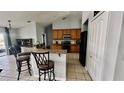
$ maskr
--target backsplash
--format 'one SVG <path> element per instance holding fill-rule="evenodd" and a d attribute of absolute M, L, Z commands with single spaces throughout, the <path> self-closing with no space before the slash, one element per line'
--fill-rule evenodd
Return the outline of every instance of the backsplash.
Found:
<path fill-rule="evenodd" d="M 65 40 L 53 40 L 53 44 L 63 44 L 61 43 Z M 71 42 L 71 44 L 76 44 L 76 40 L 70 40 Z"/>

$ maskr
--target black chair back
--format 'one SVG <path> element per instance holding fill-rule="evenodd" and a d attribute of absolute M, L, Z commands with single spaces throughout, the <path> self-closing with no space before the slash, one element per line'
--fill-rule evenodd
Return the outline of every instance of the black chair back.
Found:
<path fill-rule="evenodd" d="M 17 51 L 14 47 L 10 47 L 9 50 L 10 54 L 14 55 L 17 59 Z"/>
<path fill-rule="evenodd" d="M 49 67 L 49 52 L 42 52 L 40 53 L 34 52 L 32 53 L 34 57 L 38 68 L 40 67 L 38 66 L 44 65 L 48 65 Z"/>

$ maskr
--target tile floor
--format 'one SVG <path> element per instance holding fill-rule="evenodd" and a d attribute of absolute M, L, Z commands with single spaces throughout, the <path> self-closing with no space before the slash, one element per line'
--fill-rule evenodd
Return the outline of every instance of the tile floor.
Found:
<path fill-rule="evenodd" d="M 79 55 L 76 53 L 69 53 L 67 56 L 67 81 L 91 81 L 91 79 L 88 73 L 82 65 L 80 64 L 79 59 Z"/>
<path fill-rule="evenodd" d="M 81 66 L 78 60 L 78 56 L 79 58 L 78 54 L 73 53 L 69 53 L 68 55 L 67 53 L 67 81 L 90 81 L 91 79 L 88 73 L 85 69 L 85 68 Z M 0 68 L 4 69 L 3 70 L 0 74 L 0 81 L 16 81 L 17 79 L 17 74 L 18 74 L 16 70 L 16 64 L 14 56 L 4 56 L 0 57 Z M 30 76 L 28 72 L 23 72 L 20 77 L 20 81 L 38 81 L 38 78 L 31 76 Z"/>

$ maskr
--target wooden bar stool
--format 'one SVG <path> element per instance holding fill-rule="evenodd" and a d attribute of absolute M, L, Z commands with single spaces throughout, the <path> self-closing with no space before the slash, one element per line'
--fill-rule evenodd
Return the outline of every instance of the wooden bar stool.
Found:
<path fill-rule="evenodd" d="M 39 71 L 39 82 L 41 79 L 41 75 L 44 74 L 44 80 L 46 80 L 46 76 L 48 73 L 48 77 L 49 81 L 54 80 L 55 80 L 54 66 L 54 62 L 50 60 L 49 59 L 49 52 L 42 52 L 40 53 L 34 52 L 32 53 L 35 59 L 37 66 L 37 67 Z M 54 78 L 51 78 L 51 74 L 53 77 Z"/>
<path fill-rule="evenodd" d="M 21 53 L 17 53 L 17 51 L 14 47 L 10 47 L 9 49 L 10 53 L 14 55 L 16 59 L 17 68 L 18 74 L 18 78 L 17 79 L 18 81 L 21 73 L 21 72 L 25 71 L 29 70 L 28 71 L 31 77 L 32 74 L 31 73 L 30 57 L 30 53 L 28 52 Z M 25 69 L 22 69 L 22 67 L 25 67 Z"/>

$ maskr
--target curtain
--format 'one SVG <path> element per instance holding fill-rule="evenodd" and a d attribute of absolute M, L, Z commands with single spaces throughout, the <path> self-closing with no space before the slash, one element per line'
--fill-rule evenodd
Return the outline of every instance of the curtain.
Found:
<path fill-rule="evenodd" d="M 5 26 L 5 31 L 7 42 L 7 46 L 8 44 L 7 49 L 7 54 L 11 54 L 9 52 L 9 47 L 13 46 L 12 45 L 12 42 L 11 41 L 9 29 L 6 27 Z"/>

